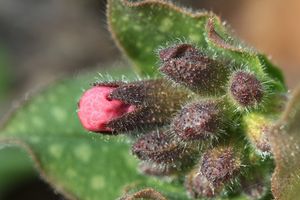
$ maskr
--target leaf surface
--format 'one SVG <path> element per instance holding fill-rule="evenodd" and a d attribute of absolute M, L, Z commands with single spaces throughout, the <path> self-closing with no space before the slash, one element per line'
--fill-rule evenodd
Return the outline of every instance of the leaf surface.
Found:
<path fill-rule="evenodd" d="M 281 200 L 285 200 L 298 199 L 300 194 L 300 128 L 300 88 L 298 88 L 293 94 L 285 110 L 276 126 L 273 129 L 272 134 L 270 134 L 270 140 L 272 147 L 276 164 L 275 171 L 272 178 L 272 190 L 275 198 Z"/>
<path fill-rule="evenodd" d="M 173 194 L 180 199 L 185 199 L 185 194 L 183 188 L 173 184 L 163 182 L 159 182 L 154 179 L 145 177 L 138 173 L 137 168 L 137 160 L 129 153 L 129 141 L 123 136 L 103 136 L 99 134 L 88 133 L 82 128 L 77 117 L 77 101 L 82 93 L 82 87 L 87 88 L 89 84 L 95 80 L 94 75 L 88 76 L 81 76 L 71 79 L 61 81 L 51 86 L 24 103 L 17 111 L 13 113 L 0 132 L 0 143 L 5 144 L 12 144 L 20 147 L 26 150 L 31 156 L 35 163 L 36 167 L 44 179 L 45 179 L 56 189 L 71 199 L 94 200 L 103 199 L 112 200 L 122 195 L 126 189 L 148 187 L 153 187 L 160 191 L 163 187 L 163 194 L 169 196 Z M 124 71 L 119 70 L 118 74 L 124 74 Z M 102 81 L 111 78 L 101 78 Z M 129 73 L 128 77 L 135 77 Z M 117 76 L 119 80 L 122 77 Z"/>
<path fill-rule="evenodd" d="M 221 21 L 217 16 L 210 12 L 194 12 L 188 9 L 178 7 L 169 2 L 160 0 L 108 0 L 108 5 L 107 14 L 109 27 L 113 37 L 119 47 L 123 52 L 132 62 L 135 68 L 139 73 L 149 75 L 158 75 L 159 60 L 156 52 L 161 48 L 170 45 L 183 42 L 193 43 L 208 55 L 226 61 L 233 70 L 240 68 L 253 70 L 258 74 L 263 74 L 264 67 L 273 79 L 275 77 L 283 84 L 282 74 L 268 61 L 268 59 L 251 48 L 247 47 L 244 43 L 237 39 Z M 279 84 L 278 88 L 283 89 L 281 85 Z"/>

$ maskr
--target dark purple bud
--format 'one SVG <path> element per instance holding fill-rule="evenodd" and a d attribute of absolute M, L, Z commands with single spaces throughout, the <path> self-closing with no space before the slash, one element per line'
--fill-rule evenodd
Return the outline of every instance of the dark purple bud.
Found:
<path fill-rule="evenodd" d="M 180 45 L 173 46 L 160 50 L 159 55 L 160 59 L 164 62 L 166 62 L 170 60 L 171 59 L 177 58 L 181 58 L 187 56 L 194 55 L 192 54 L 196 54 L 200 53 L 198 51 L 193 45 L 189 44 L 178 44 Z"/>
<path fill-rule="evenodd" d="M 200 173 L 199 174 L 198 169 L 194 169 L 186 176 L 185 183 L 185 187 L 190 197 L 197 199 L 200 198 L 212 198 L 219 194 L 223 188 L 221 185 L 216 187 L 212 183 L 207 180 L 207 178 Z"/>
<path fill-rule="evenodd" d="M 144 174 L 151 176 L 162 177 L 175 175 L 179 174 L 181 169 L 176 165 L 172 164 L 160 164 L 144 161 L 140 163 L 138 167 L 140 171 Z"/>
<path fill-rule="evenodd" d="M 206 151 L 203 155 L 201 163 L 201 173 L 211 182 L 215 185 L 218 185 L 223 184 L 231 180 L 236 177 L 236 175 L 240 172 L 241 162 L 240 154 L 233 149 L 233 147 L 224 147 L 220 146 Z"/>
<path fill-rule="evenodd" d="M 139 200 L 143 199 L 154 200 L 167 200 L 167 198 L 163 196 L 160 192 L 157 191 L 152 188 L 146 188 L 132 194 L 127 194 L 123 195 L 120 199 L 119 197 L 118 200 Z"/>
<path fill-rule="evenodd" d="M 142 136 L 133 144 L 132 149 L 132 153 L 138 157 L 140 159 L 145 161 L 149 161 L 160 164 L 161 163 L 175 163 L 182 159 L 184 156 L 189 155 L 188 150 L 189 149 L 182 147 L 179 143 L 174 140 L 172 140 L 170 136 L 165 133 L 161 131 L 155 131 L 150 133 L 149 133 Z"/>
<path fill-rule="evenodd" d="M 175 82 L 181 84 L 185 86 L 193 91 L 203 95 L 209 95 L 216 94 L 225 93 L 225 86 L 227 82 L 229 75 L 229 68 L 224 64 L 217 61 L 205 55 L 198 50 L 194 47 L 192 47 L 188 44 L 182 44 L 177 46 L 171 47 L 161 51 L 160 56 L 163 62 L 162 66 L 160 67 L 160 71 L 165 74 L 171 79 Z"/>
<path fill-rule="evenodd" d="M 157 126 L 162 126 L 171 122 L 171 116 L 179 110 L 184 102 L 190 97 L 187 91 L 178 87 L 174 88 L 165 80 L 160 79 L 152 80 L 140 81 L 129 83 L 98 83 L 94 86 L 114 86 L 114 88 L 108 96 L 109 100 L 122 102 L 126 105 L 130 105 L 134 108 L 120 116 L 107 120 L 106 127 L 113 132 L 118 133 L 136 130 L 143 130 Z"/>
<path fill-rule="evenodd" d="M 262 101 L 264 94 L 264 89 L 262 84 L 257 78 L 255 75 L 248 72 L 240 71 L 236 71 L 233 75 L 231 79 L 230 90 L 231 95 L 234 100 L 239 106 L 244 107 L 252 107 L 258 104 Z"/>
<path fill-rule="evenodd" d="M 215 101 L 211 101 L 207 101 L 197 102 L 186 105 L 180 112 L 173 120 L 171 124 L 171 130 L 182 140 L 186 141 L 201 140 L 210 139 L 218 136 L 223 124 L 224 118 L 221 104 Z"/>

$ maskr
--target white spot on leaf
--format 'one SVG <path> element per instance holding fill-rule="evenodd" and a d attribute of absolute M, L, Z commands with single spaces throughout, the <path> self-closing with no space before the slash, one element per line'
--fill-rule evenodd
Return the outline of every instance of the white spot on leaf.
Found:
<path fill-rule="evenodd" d="M 83 145 L 78 146 L 74 151 L 76 157 L 80 160 L 85 163 L 89 162 L 92 155 L 92 151 L 91 147 L 86 144 L 81 144 Z"/>
<path fill-rule="evenodd" d="M 62 155 L 63 151 L 63 147 L 59 144 L 52 144 L 49 148 L 49 152 L 52 156 L 56 158 L 60 158 Z"/>
<path fill-rule="evenodd" d="M 97 190 L 102 189 L 105 185 L 105 181 L 103 177 L 103 176 L 98 175 L 93 177 L 92 177 L 91 181 L 90 185 L 91 183 L 91 188 L 95 190 Z"/>

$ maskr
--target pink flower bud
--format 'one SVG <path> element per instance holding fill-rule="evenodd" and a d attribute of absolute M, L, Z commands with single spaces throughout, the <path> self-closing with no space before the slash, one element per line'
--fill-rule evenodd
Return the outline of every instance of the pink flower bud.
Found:
<path fill-rule="evenodd" d="M 112 132 L 114 131 L 106 126 L 109 122 L 115 119 L 120 117 L 125 114 L 134 111 L 134 106 L 126 104 L 119 100 L 113 100 L 108 97 L 109 95 L 117 86 L 94 86 L 85 92 L 82 96 L 78 104 L 78 115 L 82 125 L 86 129 L 90 131 L 97 132 Z"/>

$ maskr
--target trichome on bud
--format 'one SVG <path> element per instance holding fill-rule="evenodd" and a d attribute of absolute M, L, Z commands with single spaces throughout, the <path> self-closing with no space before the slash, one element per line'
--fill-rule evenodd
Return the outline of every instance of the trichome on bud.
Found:
<path fill-rule="evenodd" d="M 201 162 L 200 170 L 203 175 L 212 183 L 217 186 L 220 185 L 224 184 L 229 181 L 234 180 L 235 176 L 239 174 L 241 166 L 241 154 L 235 150 L 233 146 L 228 146 L 226 147 L 220 146 L 208 150 L 203 154 Z"/>
<path fill-rule="evenodd" d="M 148 161 L 142 161 L 141 163 L 140 161 L 138 168 L 140 172 L 146 175 L 160 177 L 166 177 L 175 176 L 180 174 L 184 172 L 181 166 L 177 164 L 176 165 L 172 164 L 168 164 L 164 163 L 162 164 L 158 164 L 154 162 Z"/>
<path fill-rule="evenodd" d="M 199 172 L 198 173 L 198 168 L 195 168 L 186 176 L 185 181 L 185 187 L 190 197 L 197 199 L 200 198 L 212 198 L 219 194 L 223 188 L 221 185 L 215 186 L 209 181 L 208 180 L 204 175 Z"/>
<path fill-rule="evenodd" d="M 207 100 L 205 101 L 195 102 L 188 104 L 177 114 L 172 121 L 171 126 L 171 131 L 182 140 L 185 141 L 205 140 L 207 139 L 216 138 L 221 131 L 222 127 L 224 124 L 225 117 L 223 107 L 221 103 L 217 101 L 211 100 Z"/>
<path fill-rule="evenodd" d="M 186 157 L 192 157 L 191 150 L 180 145 L 177 141 L 172 139 L 169 135 L 162 131 L 154 131 L 144 135 L 137 139 L 137 141 L 133 144 L 132 149 L 133 154 L 137 156 L 140 160 L 149 160 L 152 162 L 160 164 L 167 163 L 174 163 L 178 162 Z"/>
<path fill-rule="evenodd" d="M 272 152 L 268 140 L 267 133 L 272 122 L 266 113 L 278 113 L 283 105 L 279 92 L 270 95 L 269 89 L 275 86 L 274 82 L 267 84 L 268 75 L 265 76 L 263 71 L 259 74 L 249 69 L 242 69 L 233 61 L 225 61 L 217 56 L 212 57 L 192 44 L 178 44 L 159 50 L 159 56 L 161 63 L 160 71 L 168 77 L 171 81 L 162 78 L 129 82 L 103 82 L 97 83 L 83 95 L 79 103 L 78 115 L 84 127 L 89 130 L 97 132 L 122 133 L 129 133 L 133 142 L 131 152 L 140 160 L 139 171 L 146 175 L 158 177 L 170 177 L 179 179 L 185 176 L 185 187 L 191 198 L 214 198 L 227 192 L 228 188 L 234 187 L 239 193 L 243 192 L 251 198 L 261 197 L 266 188 L 266 182 L 258 182 L 257 187 L 251 187 L 247 184 L 253 179 L 244 179 L 242 166 L 248 169 L 253 165 L 260 166 L 253 170 L 254 174 L 260 174 L 264 175 L 270 173 L 262 170 L 258 161 Z M 137 197 L 159 197 L 150 191 L 127 195 L 123 199 L 133 199 Z M 276 97 L 276 102 L 265 101 L 271 97 Z M 246 144 L 245 138 L 252 143 L 252 148 Z M 248 112 L 235 112 L 235 110 L 248 111 Z M 231 184 L 237 180 L 240 184 Z M 269 165 L 263 168 L 272 169 Z M 240 68 L 236 71 L 232 71 L 236 67 Z M 259 109 L 265 108 L 262 113 Z"/>
<path fill-rule="evenodd" d="M 255 75 L 255 74 L 244 71 L 238 71 L 234 73 L 233 74 L 230 81 L 229 91 L 232 98 L 237 105 L 241 108 L 251 108 L 256 106 L 261 103 L 265 94 L 265 90 L 264 89 L 263 84 Z"/>
<path fill-rule="evenodd" d="M 195 92 L 202 95 L 209 96 L 207 95 L 221 94 L 225 92 L 225 86 L 228 79 L 230 70 L 229 66 L 222 62 L 217 61 L 206 55 L 202 52 L 193 46 L 188 44 L 181 44 L 162 49 L 159 53 L 162 63 L 160 70 L 163 74 L 167 75 L 170 79 L 177 83 L 181 84 Z"/>
<path fill-rule="evenodd" d="M 132 194 L 126 194 L 119 198 L 117 199 L 120 200 L 138 200 L 142 199 L 157 200 L 167 200 L 167 198 L 163 196 L 160 192 L 157 191 L 152 188 L 146 188 Z"/>
<path fill-rule="evenodd" d="M 172 114 L 176 112 L 181 106 L 189 97 L 189 95 L 184 89 L 178 88 L 173 88 L 166 80 L 160 79 L 154 80 L 149 80 L 133 82 L 120 85 L 119 87 L 112 91 L 109 97 L 114 100 L 119 100 L 131 105 L 135 105 L 135 110 L 120 118 L 115 119 L 108 123 L 108 127 L 110 127 L 114 130 L 118 132 L 124 132 L 134 130 L 143 130 L 154 127 L 162 126 L 168 123 L 171 119 Z"/>
<path fill-rule="evenodd" d="M 172 114 L 176 112 L 181 106 L 191 95 L 187 93 L 187 91 L 181 88 L 172 88 L 170 83 L 162 79 L 158 79 L 154 80 L 140 81 L 130 83 L 118 82 L 111 82 L 95 83 L 93 87 L 85 92 L 79 102 L 79 106 L 78 115 L 84 127 L 90 131 L 99 132 L 110 132 L 119 133 L 137 130 L 144 130 L 150 127 L 157 126 L 155 127 L 162 126 L 170 122 Z"/>

